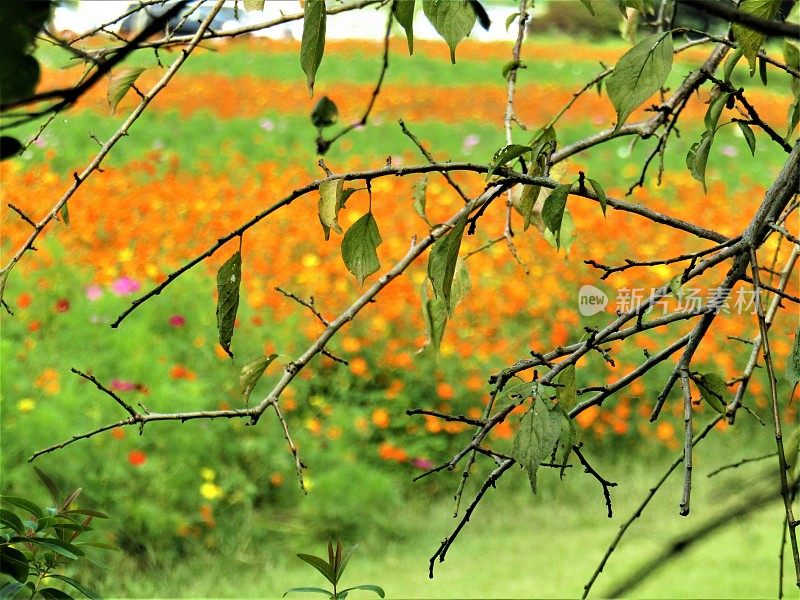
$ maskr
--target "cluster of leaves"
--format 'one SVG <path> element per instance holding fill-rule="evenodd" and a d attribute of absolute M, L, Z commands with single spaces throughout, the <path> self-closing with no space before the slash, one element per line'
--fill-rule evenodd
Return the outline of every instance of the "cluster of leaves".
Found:
<path fill-rule="evenodd" d="M 50 477 L 35 467 L 36 473 L 49 492 L 53 506 L 42 507 L 27 499 L 15 496 L 0 496 L 2 504 L 24 510 L 24 519 L 8 508 L 0 508 L 0 572 L 10 577 L 0 589 L 0 598 L 13 598 L 24 594 L 30 598 L 40 597 L 47 599 L 72 598 L 70 594 L 52 585 L 65 584 L 89 598 L 99 598 L 95 592 L 79 581 L 58 572 L 72 562 L 83 559 L 90 560 L 85 555 L 86 547 L 117 549 L 105 543 L 80 540 L 81 536 L 93 530 L 91 523 L 94 518 L 107 519 L 106 515 L 98 511 L 73 506 L 81 492 L 81 487 L 62 497 L 58 487 Z"/>
<path fill-rule="evenodd" d="M 298 592 L 315 593 L 324 595 L 333 600 L 344 600 L 352 590 L 362 590 L 374 592 L 381 598 L 385 597 L 384 589 L 374 584 L 362 584 L 349 587 L 343 590 L 336 589 L 340 580 L 356 546 L 344 553 L 341 542 L 337 540 L 335 550 L 333 543 L 329 541 L 327 549 L 329 554 L 327 559 L 313 555 L 300 553 L 296 554 L 299 558 L 319 571 L 332 585 L 331 591 L 318 587 L 308 586 L 292 588 L 284 592 L 284 598 L 288 593 Z"/>

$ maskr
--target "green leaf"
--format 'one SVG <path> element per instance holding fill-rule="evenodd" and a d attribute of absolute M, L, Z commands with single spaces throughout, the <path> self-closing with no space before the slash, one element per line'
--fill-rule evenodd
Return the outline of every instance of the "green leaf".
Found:
<path fill-rule="evenodd" d="M 529 184 L 523 185 L 519 202 L 515 207 L 524 219 L 523 227 L 523 231 L 527 231 L 533 221 L 534 214 L 533 210 L 535 206 L 541 191 L 541 186 Z"/>
<path fill-rule="evenodd" d="M 44 588 L 37 591 L 39 595 L 46 600 L 53 600 L 72 599 L 72 596 L 56 588 Z"/>
<path fill-rule="evenodd" d="M 676 299 L 680 302 L 683 297 L 683 288 L 681 283 L 682 275 L 677 275 L 670 279 L 668 286 L 671 292 Z"/>
<path fill-rule="evenodd" d="M 451 288 L 451 302 L 453 310 L 458 306 L 463 299 L 469 292 L 471 288 L 471 282 L 468 270 L 465 261 L 460 258 L 457 261 L 453 281 Z"/>
<path fill-rule="evenodd" d="M 244 7 L 247 12 L 253 11 L 262 11 L 264 7 L 265 0 L 244 0 Z"/>
<path fill-rule="evenodd" d="M 763 58 L 759 56 L 758 59 L 759 70 L 759 74 L 762 85 L 766 87 L 768 85 L 767 62 Z"/>
<path fill-rule="evenodd" d="M 34 470 L 36 474 L 47 489 L 54 506 L 59 504 L 59 489 L 51 477 L 39 468 L 34 466 Z"/>
<path fill-rule="evenodd" d="M 300 57 L 301 67 L 306 75 L 310 96 L 313 96 L 313 90 L 317 70 L 323 57 L 324 52 L 326 29 L 326 11 L 325 0 L 306 0 L 305 5 Z"/>
<path fill-rule="evenodd" d="M 421 178 L 417 180 L 413 186 L 413 197 L 412 205 L 415 211 L 429 224 L 426 214 L 426 196 L 428 180 L 428 175 L 424 174 Z"/>
<path fill-rule="evenodd" d="M 48 575 L 48 577 L 60 580 L 68 584 L 76 589 L 92 600 L 101 600 L 101 597 L 94 591 L 92 589 L 85 586 L 80 582 L 70 577 L 58 574 L 52 573 Z"/>
<path fill-rule="evenodd" d="M 27 587 L 22 583 L 13 581 L 4 585 L 0 590 L 0 599 L 4 600 L 16 597 L 17 594 Z"/>
<path fill-rule="evenodd" d="M 70 220 L 68 208 L 68 204 L 66 201 L 61 207 L 59 213 L 64 223 L 68 228 L 70 225 Z"/>
<path fill-rule="evenodd" d="M 350 587 L 340 591 L 339 594 L 343 594 L 353 590 L 360 590 L 371 591 L 378 595 L 380 598 L 384 598 L 385 594 L 384 590 L 380 587 L 376 585 L 368 584 L 363 584 L 351 587 Z"/>
<path fill-rule="evenodd" d="M 29 97 L 33 94 L 39 82 L 41 71 L 40 66 L 36 58 L 27 53 L 11 51 L 3 53 L 3 67 L 0 71 L 0 99 L 5 103 Z M 11 24 L 3 23 L 3 36 L 8 35 Z"/>
<path fill-rule="evenodd" d="M 427 270 L 428 277 L 432 284 L 435 296 L 443 299 L 449 313 L 451 309 L 451 290 L 460 247 L 467 218 L 466 213 L 454 225 L 452 229 L 438 239 L 434 244 L 430 253 Z"/>
<path fill-rule="evenodd" d="M 751 76 L 755 73 L 756 65 L 756 56 L 766 38 L 766 35 L 743 25 L 735 22 L 732 26 L 732 30 L 738 43 L 749 63 Z M 739 11 L 769 20 L 775 19 L 781 4 L 781 0 L 744 0 L 738 7 Z"/>
<path fill-rule="evenodd" d="M 700 142 L 697 142 L 692 145 L 687 155 L 686 164 L 692 176 L 697 180 L 703 184 L 704 191 L 707 192 L 705 177 L 706 166 L 714 135 L 707 131 L 702 134 Z"/>
<path fill-rule="evenodd" d="M 795 386 L 800 380 L 800 329 L 799 327 L 795 333 L 795 337 L 793 345 L 787 360 L 786 369 L 786 374 L 787 380 L 790 386 Z"/>
<path fill-rule="evenodd" d="M 786 65 L 796 70 L 800 69 L 800 43 L 794 40 L 784 39 L 783 44 L 783 54 Z M 796 98 L 800 93 L 800 81 L 794 77 L 790 77 L 790 87 L 793 94 Z"/>
<path fill-rule="evenodd" d="M 330 598 L 334 598 L 333 594 L 329 591 L 322 588 L 314 587 L 294 587 L 296 588 L 291 588 L 284 593 L 283 597 L 290 593 L 318 593 L 326 596 Z"/>
<path fill-rule="evenodd" d="M 335 103 L 327 96 L 323 96 L 315 105 L 311 114 L 311 119 L 313 126 L 319 129 L 331 126 L 338 121 L 338 109 Z"/>
<path fill-rule="evenodd" d="M 0 161 L 10 158 L 19 154 L 23 147 L 22 143 L 16 138 L 9 136 L 0 136 Z"/>
<path fill-rule="evenodd" d="M 606 215 L 607 203 L 607 198 L 603 188 L 595 179 L 587 178 L 590 185 L 597 196 L 604 216 Z"/>
<path fill-rule="evenodd" d="M 77 514 L 86 516 L 90 516 L 96 518 L 109 519 L 109 516 L 99 511 L 88 509 L 73 509 L 65 512 L 68 514 Z"/>
<path fill-rule="evenodd" d="M 23 509 L 29 512 L 38 518 L 42 518 L 44 516 L 44 512 L 34 503 L 24 498 L 13 496 L 2 496 L 0 499 L 1 501 Z"/>
<path fill-rule="evenodd" d="M 450 47 L 451 63 L 455 64 L 455 50 L 459 42 L 469 35 L 476 21 L 476 15 L 473 8 L 468 0 L 423 0 L 423 12 L 436 30 Z"/>
<path fill-rule="evenodd" d="M 572 218 L 568 210 L 565 210 L 563 216 L 561 227 L 557 235 L 549 230 L 545 229 L 544 233 L 544 237 L 547 242 L 558 251 L 559 249 L 563 248 L 567 257 L 569 256 L 571 248 L 577 238 L 577 232 Z"/>
<path fill-rule="evenodd" d="M 422 304 L 423 314 L 427 328 L 427 334 L 429 342 L 435 352 L 439 351 L 448 318 L 448 313 L 447 308 L 444 302 L 441 298 L 427 298 L 426 284 L 423 282 L 422 291 Z"/>
<path fill-rule="evenodd" d="M 479 0 L 469 0 L 470 5 L 475 13 L 477 20 L 479 24 L 484 30 L 488 31 L 491 26 L 491 21 L 489 16 L 485 9 Z"/>
<path fill-rule="evenodd" d="M 633 111 L 648 99 L 663 86 L 672 68 L 673 56 L 673 45 L 671 32 L 653 34 L 644 39 L 621 57 L 606 82 L 607 93 L 617 113 L 616 132 L 621 127 Z"/>
<path fill-rule="evenodd" d="M 737 121 L 739 128 L 744 136 L 752 155 L 755 156 L 756 145 L 756 141 L 754 133 L 750 127 L 750 126 L 743 122 Z"/>
<path fill-rule="evenodd" d="M 219 269 L 217 275 L 217 282 L 218 298 L 216 312 L 219 343 L 228 355 L 233 359 L 233 354 L 230 349 L 240 297 L 241 271 L 241 253 L 237 250 Z"/>
<path fill-rule="evenodd" d="M 723 71 L 724 75 L 724 80 L 729 83 L 734 69 L 736 65 L 743 55 L 742 48 L 736 48 L 728 57 L 725 62 Z"/>
<path fill-rule="evenodd" d="M 266 369 L 275 359 L 278 355 L 273 353 L 268 356 L 261 356 L 249 362 L 242 367 L 240 375 L 240 388 L 246 405 L 255 386 L 262 376 Z"/>
<path fill-rule="evenodd" d="M 542 210 L 542 218 L 545 225 L 554 235 L 557 249 L 560 248 L 561 234 L 561 227 L 569 192 L 571 188 L 571 184 L 560 184 L 551 192 L 545 201 Z"/>
<path fill-rule="evenodd" d="M 720 116 L 722 111 L 725 107 L 731 94 L 729 93 L 720 93 L 710 102 L 704 118 L 704 122 L 707 131 L 710 135 L 714 134 L 717 128 Z"/>
<path fill-rule="evenodd" d="M 5 528 L 9 528 L 18 534 L 23 535 L 25 531 L 25 527 L 21 519 L 16 514 L 9 510 L 5 509 L 0 509 L 0 525 Z"/>
<path fill-rule="evenodd" d="M 556 391 L 556 395 L 559 405 L 566 411 L 571 410 L 577 403 L 576 373 L 576 369 L 574 364 L 567 367 L 558 374 L 553 383 L 558 384 Z"/>
<path fill-rule="evenodd" d="M 342 234 L 342 230 L 338 222 L 338 212 L 341 207 L 341 203 L 343 179 L 339 178 L 334 178 L 322 182 L 319 187 L 320 197 L 318 208 L 320 222 L 322 223 L 324 235 L 327 241 L 330 237 L 330 230 L 333 229 L 337 234 Z"/>
<path fill-rule="evenodd" d="M 80 548 L 68 542 L 52 538 L 30 537 L 20 537 L 16 536 L 11 538 L 11 543 L 20 542 L 25 542 L 39 545 L 46 549 L 55 553 L 71 559 L 76 559 L 84 554 Z"/>
<path fill-rule="evenodd" d="M 787 141 L 792 134 L 797 125 L 800 120 L 800 96 L 797 96 L 789 107 L 787 117 L 788 124 L 786 137 Z"/>
<path fill-rule="evenodd" d="M 377 254 L 377 248 L 382 242 L 376 221 L 372 213 L 368 212 L 356 221 L 345 234 L 341 246 L 341 252 L 344 262 L 348 269 L 358 280 L 360 285 L 363 285 L 364 279 L 379 270 L 380 266 Z"/>
<path fill-rule="evenodd" d="M 539 465 L 552 453 L 561 434 L 561 415 L 556 411 L 552 410 L 540 399 L 536 399 L 531 407 L 520 420 L 519 429 L 512 444 L 511 455 L 527 472 L 528 477 L 532 492 L 536 494 L 536 475 Z"/>
<path fill-rule="evenodd" d="M 26 556 L 18 549 L 7 546 L 0 546 L 0 572 L 9 575 L 20 582 L 25 583 L 29 575 L 30 569 L 29 562 Z"/>
<path fill-rule="evenodd" d="M 519 16 L 519 12 L 516 12 L 511 14 L 506 18 L 505 25 L 506 32 L 508 32 L 510 27 L 513 23 Z"/>
<path fill-rule="evenodd" d="M 508 76 L 514 67 L 520 68 L 524 68 L 524 62 L 513 60 L 506 63 L 503 67 L 501 72 L 503 79 L 508 79 Z"/>
<path fill-rule="evenodd" d="M 344 557 L 337 560 L 337 568 L 335 573 L 337 582 L 340 580 L 351 558 L 353 553 L 359 545 L 355 544 L 348 550 Z M 337 551 L 339 551 L 339 556 L 341 556 L 341 546 L 337 541 Z"/>
<path fill-rule="evenodd" d="M 496 397 L 493 407 L 492 414 L 495 415 L 505 410 L 512 405 L 516 406 L 522 404 L 529 397 L 536 397 L 532 384 L 527 382 L 511 386 L 506 386 Z"/>
<path fill-rule="evenodd" d="M 695 383 L 697 384 L 702 397 L 710 407 L 720 414 L 725 414 L 727 403 L 724 401 L 727 396 L 727 386 L 724 380 L 718 375 L 714 373 L 699 374 L 695 379 Z"/>
<path fill-rule="evenodd" d="M 486 177 L 487 181 L 491 177 L 498 168 L 532 150 L 531 146 L 527 146 L 515 144 L 510 144 L 498 150 L 493 156 L 489 164 L 489 170 Z"/>
<path fill-rule="evenodd" d="M 410 55 L 413 55 L 413 44 L 414 40 L 413 33 L 413 21 L 415 10 L 415 0 L 395 0 L 392 6 L 392 10 L 396 20 L 402 26 L 405 31 Z"/>
<path fill-rule="evenodd" d="M 333 571 L 333 566 L 323 559 L 314 555 L 304 554 L 297 554 L 297 557 L 318 570 L 330 583 L 335 585 L 336 581 L 335 574 Z"/>
<path fill-rule="evenodd" d="M 141 67 L 123 67 L 116 71 L 110 78 L 107 93 L 107 99 L 111 113 L 114 113 L 118 104 L 131 88 L 139 76 L 145 69 Z"/>
<path fill-rule="evenodd" d="M 577 432 L 574 421 L 570 419 L 564 407 L 559 403 L 553 411 L 558 413 L 560 417 L 560 428 L 559 437 L 556 444 L 556 450 L 555 457 L 557 463 L 561 464 L 560 475 L 562 478 L 567 467 L 569 458 L 577 438 Z"/>
<path fill-rule="evenodd" d="M 581 0 L 581 2 L 586 8 L 592 16 L 595 16 L 595 12 L 591 2 L 591 0 Z"/>

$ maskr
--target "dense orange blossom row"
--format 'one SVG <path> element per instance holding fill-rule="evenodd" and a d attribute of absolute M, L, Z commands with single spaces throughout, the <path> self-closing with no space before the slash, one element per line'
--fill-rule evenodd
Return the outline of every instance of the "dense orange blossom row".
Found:
<path fill-rule="evenodd" d="M 308 114 L 319 96 L 327 94 L 335 101 L 345 123 L 360 118 L 375 84 L 355 84 L 341 81 L 333 84 L 317 83 L 314 99 L 309 99 L 307 87 L 301 76 L 294 81 L 282 81 L 256 75 L 233 77 L 215 73 L 179 77 L 157 96 L 148 110 L 178 110 L 183 117 L 202 111 L 209 111 L 221 118 L 253 118 L 274 110 L 283 114 Z M 431 120 L 448 123 L 470 121 L 498 121 L 505 103 L 507 93 L 503 86 L 491 83 L 477 85 L 471 82 L 461 86 L 418 86 L 388 83 L 383 86 L 372 113 L 373 119 L 405 119 L 411 122 Z M 525 123 L 546 123 L 563 106 L 572 99 L 575 89 L 551 82 L 531 82 L 520 76 L 515 102 L 517 116 Z M 614 109 L 605 94 L 601 96 L 592 90 L 582 95 L 570 110 L 570 120 L 577 122 L 587 121 L 597 125 L 611 125 L 615 120 Z M 754 87 L 748 90 L 748 98 L 767 122 L 783 123 L 790 100 L 789 94 L 779 94 Z M 47 89 L 72 85 L 82 74 L 82 68 L 44 71 L 41 87 Z M 108 108 L 105 86 L 99 85 L 79 100 L 78 108 L 107 112 Z M 702 119 L 707 109 L 707 93 L 692 98 L 682 113 L 683 122 Z M 150 69 L 141 75 L 136 84 L 146 89 L 160 77 L 159 69 Z M 118 110 L 124 113 L 138 101 L 138 97 L 131 92 L 119 105 Z M 631 119 L 645 118 L 650 115 L 645 108 L 659 100 L 655 97 L 633 113 Z M 232 93 L 220 94 L 218 90 L 236 90 Z M 271 56 L 265 52 L 264 60 Z"/>

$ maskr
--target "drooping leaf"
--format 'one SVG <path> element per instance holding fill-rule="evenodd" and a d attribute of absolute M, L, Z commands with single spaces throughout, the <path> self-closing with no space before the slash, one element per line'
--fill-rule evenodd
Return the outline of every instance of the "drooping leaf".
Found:
<path fill-rule="evenodd" d="M 23 537 L 11 537 L 11 543 L 24 541 L 30 544 L 34 544 L 39 545 L 46 549 L 55 553 L 71 559 L 76 559 L 84 554 L 80 548 L 68 542 L 54 538 L 47 538 L 28 536 Z"/>
<path fill-rule="evenodd" d="M 682 275 L 677 275 L 670 279 L 668 286 L 670 290 L 673 295 L 679 302 L 682 301 L 683 295 L 683 289 L 681 281 L 682 279 Z"/>
<path fill-rule="evenodd" d="M 47 588 L 42 588 L 37 591 L 39 595 L 46 600 L 71 600 L 72 596 L 65 592 L 56 588 L 49 587 Z"/>
<path fill-rule="evenodd" d="M 275 359 L 278 355 L 273 353 L 268 356 L 261 356 L 249 362 L 242 367 L 240 375 L 240 386 L 241 392 L 244 398 L 245 405 L 247 405 L 250 396 L 255 386 L 262 376 L 266 369 Z"/>
<path fill-rule="evenodd" d="M 546 228 L 552 232 L 555 238 L 557 248 L 560 248 L 561 234 L 561 227 L 568 196 L 571 186 L 570 184 L 561 184 L 554 188 L 545 201 L 542 210 L 542 218 Z"/>
<path fill-rule="evenodd" d="M 34 56 L 23 52 L 12 51 L 3 53 L 3 67 L 0 71 L 0 99 L 5 103 L 25 98 L 33 94 L 39 82 L 41 71 L 39 63 Z M 3 34 L 8 35 L 10 26 L 4 23 Z"/>
<path fill-rule="evenodd" d="M 233 355 L 230 348 L 240 297 L 241 271 L 241 253 L 237 250 L 219 269 L 217 273 L 217 286 L 218 296 L 216 312 L 219 344 L 232 359 Z"/>
<path fill-rule="evenodd" d="M 476 14 L 469 0 L 423 0 L 423 12 L 436 30 L 450 48 L 451 62 L 455 65 L 455 51 L 458 43 L 470 34 L 476 20 Z"/>
<path fill-rule="evenodd" d="M 759 74 L 762 85 L 766 87 L 768 84 L 767 61 L 763 59 L 765 58 L 759 56 L 758 59 L 759 70 Z"/>
<path fill-rule="evenodd" d="M 324 236 L 327 241 L 330 237 L 330 230 L 333 229 L 337 234 L 342 234 L 342 230 L 338 222 L 338 212 L 341 207 L 341 201 L 343 181 L 341 178 L 329 179 L 321 183 L 319 188 L 320 196 L 318 207 L 319 218 L 323 228 Z"/>
<path fill-rule="evenodd" d="M 714 373 L 699 374 L 695 379 L 702 397 L 710 407 L 720 414 L 725 414 L 727 405 L 725 400 L 728 394 L 726 382 L 720 376 Z"/>
<path fill-rule="evenodd" d="M 427 270 L 428 277 L 432 284 L 435 296 L 443 299 L 449 313 L 452 309 L 451 298 L 451 290 L 460 247 L 467 218 L 466 214 L 454 224 L 453 228 L 439 238 L 434 244 L 430 252 Z"/>
<path fill-rule="evenodd" d="M 423 315 L 426 325 L 429 345 L 433 347 L 434 351 L 438 353 L 448 319 L 448 311 L 443 299 L 435 297 L 428 299 L 427 294 L 427 284 L 423 282 L 422 291 L 422 305 Z"/>
<path fill-rule="evenodd" d="M 570 419 L 564 407 L 560 403 L 553 410 L 560 415 L 560 430 L 557 442 L 555 455 L 556 463 L 561 465 L 560 474 L 562 478 L 567 467 L 570 455 L 577 438 L 577 432 L 574 421 Z"/>
<path fill-rule="evenodd" d="M 5 584 L 0 590 L 0 600 L 4 600 L 14 598 L 16 597 L 18 593 L 27 588 L 26 584 L 16 581 L 12 581 Z"/>
<path fill-rule="evenodd" d="M 491 26 L 491 21 L 485 9 L 482 5 L 478 0 L 470 0 L 470 5 L 472 8 L 480 25 L 484 30 L 488 31 Z"/>
<path fill-rule="evenodd" d="M 323 96 L 315 105 L 311 114 L 311 119 L 313 126 L 319 129 L 331 126 L 338 121 L 338 109 L 335 103 L 327 96 Z"/>
<path fill-rule="evenodd" d="M 732 24 L 732 30 L 738 43 L 749 63 L 751 77 L 755 72 L 757 54 L 766 38 L 765 34 L 738 23 Z M 738 7 L 739 11 L 769 20 L 774 19 L 778 13 L 781 4 L 781 0 L 744 0 Z"/>
<path fill-rule="evenodd" d="M 330 583 L 335 585 L 336 581 L 335 574 L 333 571 L 333 566 L 321 558 L 313 555 L 297 553 L 297 557 L 313 567 L 321 573 Z"/>
<path fill-rule="evenodd" d="M 18 154 L 23 148 L 22 143 L 16 138 L 9 136 L 0 136 L 0 160 L 5 160 Z"/>
<path fill-rule="evenodd" d="M 16 514 L 9 510 L 0 508 L 0 526 L 11 529 L 16 533 L 22 535 L 25 531 L 25 527 L 21 519 Z"/>
<path fill-rule="evenodd" d="M 59 488 L 51 477 L 39 468 L 34 466 L 34 470 L 37 476 L 47 489 L 54 506 L 59 505 L 59 497 L 60 495 Z"/>
<path fill-rule="evenodd" d="M 787 117 L 788 124 L 787 129 L 787 133 L 785 137 L 787 140 L 792 134 L 800 121 L 800 94 L 794 100 L 789 107 Z"/>
<path fill-rule="evenodd" d="M 596 180 L 587 177 L 587 180 L 591 186 L 596 195 L 598 199 L 604 216 L 606 215 L 607 203 L 607 198 L 603 188 Z"/>
<path fill-rule="evenodd" d="M 27 557 L 20 551 L 14 548 L 7 546 L 0 546 L 0 572 L 9 575 L 18 581 L 26 583 L 30 570 L 30 566 Z"/>
<path fill-rule="evenodd" d="M 736 65 L 743 55 L 741 48 L 737 48 L 732 51 L 726 60 L 724 64 L 723 72 L 725 81 L 729 83 L 734 69 Z"/>
<path fill-rule="evenodd" d="M 536 384 L 526 383 L 528 382 L 514 385 L 506 385 L 501 392 L 497 394 L 493 405 L 492 414 L 494 415 L 504 411 L 512 405 L 518 406 L 522 404 L 527 398 L 532 397 L 536 398 L 536 391 L 533 389 Z"/>
<path fill-rule="evenodd" d="M 704 118 L 704 123 L 708 132 L 709 132 L 712 136 L 718 127 L 719 118 L 731 95 L 730 93 L 720 93 L 710 102 Z"/>
<path fill-rule="evenodd" d="M 451 300 L 452 308 L 455 309 L 466 296 L 469 292 L 471 288 L 471 279 L 467 268 L 466 263 L 463 259 L 459 258 L 457 261 L 453 281 L 451 288 Z"/>
<path fill-rule="evenodd" d="M 783 44 L 783 54 L 786 65 L 796 70 L 800 70 L 800 43 L 797 41 L 788 39 L 784 39 Z M 796 78 L 790 76 L 790 87 L 793 94 L 796 98 L 800 93 L 800 81 Z"/>
<path fill-rule="evenodd" d="M 537 470 L 539 466 L 553 451 L 561 433 L 561 415 L 556 411 L 550 409 L 542 400 L 537 398 L 531 407 L 520 420 L 519 429 L 514 439 L 511 450 L 511 456 L 526 470 L 532 492 L 536 493 Z"/>
<path fill-rule="evenodd" d="M 353 586 L 339 592 L 339 594 L 344 594 L 350 591 L 355 590 L 360 590 L 371 591 L 378 595 L 381 599 L 385 597 L 385 592 L 380 586 L 372 584 L 360 584 L 362 585 Z"/>
<path fill-rule="evenodd" d="M 511 14 L 506 18 L 505 25 L 506 32 L 508 32 L 511 26 L 515 20 L 519 17 L 519 14 L 520 13 L 516 12 Z"/>
<path fill-rule="evenodd" d="M 111 113 L 114 113 L 118 104 L 131 88 L 139 76 L 145 69 L 141 67 L 122 67 L 110 76 L 107 94 L 107 99 Z"/>
<path fill-rule="evenodd" d="M 515 144 L 510 144 L 498 150 L 493 156 L 489 164 L 489 170 L 486 177 L 487 181 L 491 177 L 498 168 L 532 150 L 531 146 L 527 146 Z"/>
<path fill-rule="evenodd" d="M 586 8 L 590 13 L 593 16 L 595 16 L 595 13 L 591 0 L 581 0 L 581 2 Z"/>
<path fill-rule="evenodd" d="M 571 247 L 577 238 L 577 231 L 573 220 L 569 211 L 565 210 L 563 216 L 560 230 L 557 235 L 545 228 L 544 237 L 547 242 L 558 251 L 563 248 L 567 257 L 569 257 Z"/>
<path fill-rule="evenodd" d="M 254 11 L 262 11 L 264 7 L 265 0 L 244 0 L 244 6 L 245 10 L 249 12 Z"/>
<path fill-rule="evenodd" d="M 756 139 L 754 133 L 750 127 L 750 126 L 743 122 L 737 121 L 737 124 L 743 135 L 753 156 L 755 155 L 756 145 Z"/>
<path fill-rule="evenodd" d="M 413 21 L 415 10 L 415 0 L 394 0 L 392 10 L 396 20 L 402 26 L 405 31 L 410 55 L 413 55 L 413 45 L 414 41 L 413 32 Z"/>
<path fill-rule="evenodd" d="M 68 202 L 64 202 L 60 209 L 60 214 L 61 218 L 66 226 L 70 227 L 70 220 L 68 206 Z"/>
<path fill-rule="evenodd" d="M 573 363 L 560 372 L 553 382 L 559 386 L 556 389 L 556 395 L 559 405 L 566 411 L 571 410 L 577 403 L 576 372 L 575 366 Z"/>
<path fill-rule="evenodd" d="M 339 552 L 339 557 L 336 564 L 336 574 L 337 581 L 341 578 L 351 557 L 353 553 L 356 549 L 358 545 L 356 544 L 351 547 L 343 557 L 341 556 L 341 552 Z M 337 550 L 341 550 L 340 542 L 337 546 Z"/>
<path fill-rule="evenodd" d="M 426 196 L 428 180 L 428 175 L 425 174 L 417 180 L 413 186 L 413 209 L 424 219 L 426 223 L 429 223 L 426 214 Z"/>
<path fill-rule="evenodd" d="M 514 68 L 525 68 L 523 62 L 515 60 L 513 60 L 506 63 L 503 67 L 501 72 L 503 79 L 507 80 L 509 75 Z"/>
<path fill-rule="evenodd" d="M 325 0 L 306 0 L 304 10 L 304 16 L 300 55 L 301 67 L 306 75 L 310 96 L 313 96 L 313 90 L 317 71 L 323 57 L 324 51 L 326 31 L 326 11 Z"/>
<path fill-rule="evenodd" d="M 707 192 L 705 177 L 706 166 L 714 135 L 707 131 L 702 134 L 700 142 L 695 142 L 691 147 L 687 155 L 686 164 L 692 176 L 703 184 L 704 191 Z"/>
<path fill-rule="evenodd" d="M 356 221 L 345 234 L 341 246 L 341 252 L 344 262 L 348 269 L 358 280 L 360 285 L 363 285 L 364 279 L 378 270 L 380 266 L 377 254 L 377 248 L 382 242 L 376 221 L 372 213 L 368 212 Z"/>
<path fill-rule="evenodd" d="M 787 360 L 786 373 L 787 380 L 790 386 L 793 386 L 800 382 L 800 329 L 799 327 L 795 333 L 795 337 L 793 345 Z"/>
<path fill-rule="evenodd" d="M 606 82 L 607 93 L 617 113 L 616 131 L 622 126 L 632 112 L 663 86 L 672 68 L 673 56 L 673 45 L 671 32 L 653 34 L 644 39 L 621 57 Z"/>

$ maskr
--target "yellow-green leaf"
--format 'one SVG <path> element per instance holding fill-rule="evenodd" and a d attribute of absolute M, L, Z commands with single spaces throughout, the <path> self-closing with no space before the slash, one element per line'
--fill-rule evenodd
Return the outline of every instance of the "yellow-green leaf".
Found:
<path fill-rule="evenodd" d="M 219 343 L 228 355 L 233 359 L 233 354 L 230 349 L 240 296 L 241 270 L 241 255 L 238 250 L 219 268 L 217 275 L 217 284 L 218 296 L 216 313 Z"/>
<path fill-rule="evenodd" d="M 318 207 L 319 218 L 323 228 L 325 239 L 328 240 L 330 236 L 330 230 L 333 229 L 337 234 L 342 234 L 342 230 L 338 222 L 338 212 L 341 207 L 340 198 L 342 194 L 343 179 L 339 178 L 329 179 L 321 183 L 319 188 L 320 196 Z"/>
<path fill-rule="evenodd" d="M 363 285 L 364 279 L 379 270 L 380 266 L 376 249 L 382 242 L 376 221 L 372 213 L 368 212 L 356 221 L 345 234 L 341 246 L 341 253 L 348 270 L 358 279 L 359 284 Z"/>
<path fill-rule="evenodd" d="M 307 0 L 305 4 L 300 56 L 301 66 L 306 76 L 310 94 L 312 97 L 316 73 L 323 57 L 324 52 L 326 29 L 326 8 L 324 0 Z"/>
<path fill-rule="evenodd" d="M 740 47 L 750 66 L 750 71 L 751 77 L 755 72 L 757 63 L 756 58 L 759 51 L 766 38 L 766 34 L 759 32 L 739 23 L 732 24 L 732 30 Z M 739 6 L 739 11 L 768 20 L 774 19 L 778 13 L 781 4 L 781 0 L 744 0 Z"/>
<path fill-rule="evenodd" d="M 262 376 L 268 366 L 279 355 L 275 354 L 271 354 L 268 356 L 261 356 L 249 362 L 243 366 L 240 375 L 240 388 L 246 405 L 255 386 Z"/>
<path fill-rule="evenodd" d="M 139 76 L 145 69 L 141 67 L 123 67 L 110 76 L 107 94 L 107 99 L 111 112 L 114 113 L 118 104 L 130 89 Z"/>

